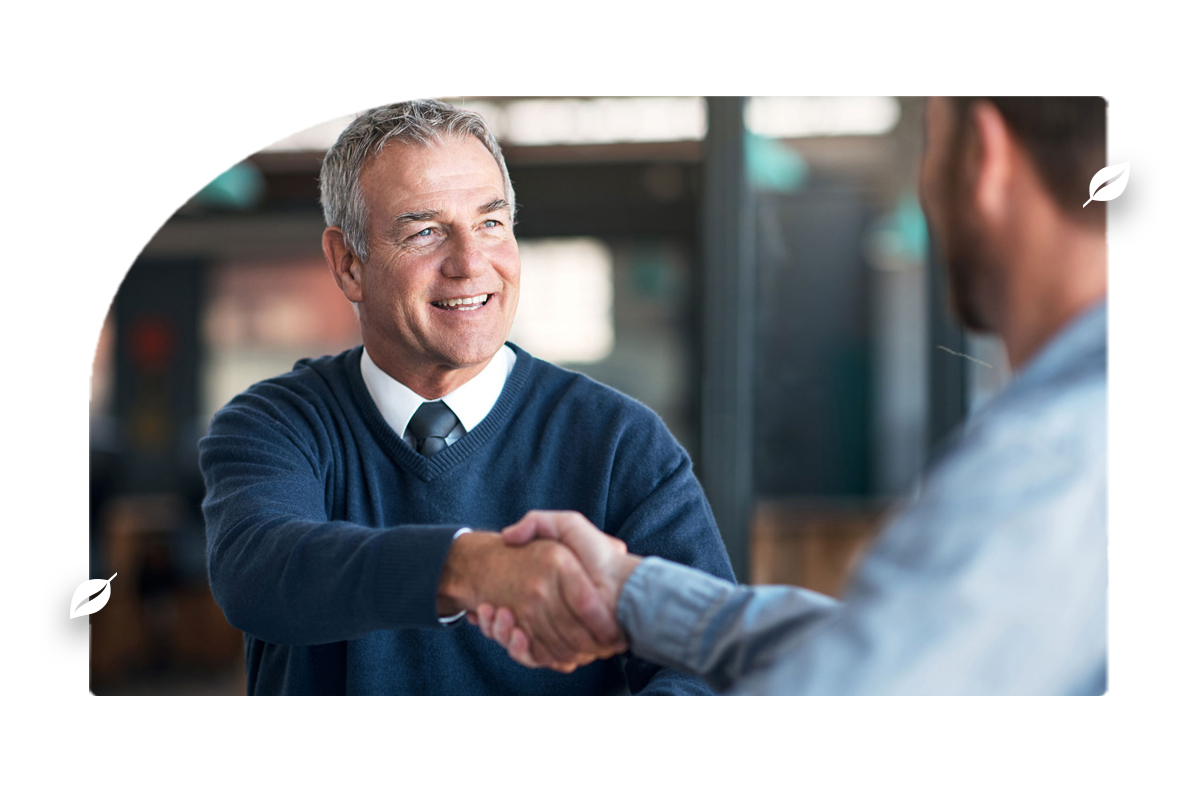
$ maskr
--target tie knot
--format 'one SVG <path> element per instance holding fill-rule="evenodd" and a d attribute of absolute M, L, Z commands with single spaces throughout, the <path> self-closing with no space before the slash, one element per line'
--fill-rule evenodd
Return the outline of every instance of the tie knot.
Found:
<path fill-rule="evenodd" d="M 446 447 L 445 437 L 459 424 L 458 418 L 443 401 L 423 403 L 412 416 L 407 429 L 415 439 L 416 449 L 421 455 L 432 456 Z"/>

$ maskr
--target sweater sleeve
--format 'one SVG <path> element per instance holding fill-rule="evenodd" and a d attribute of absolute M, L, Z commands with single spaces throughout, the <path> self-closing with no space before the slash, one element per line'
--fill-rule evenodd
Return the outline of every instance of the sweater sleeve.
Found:
<path fill-rule="evenodd" d="M 356 638 L 378 629 L 437 626 L 436 593 L 444 561 L 458 526 L 405 526 L 375 528 L 327 518 L 324 472 L 317 454 L 317 433 L 276 399 L 247 392 L 216 414 L 208 435 L 199 443 L 200 463 L 207 489 L 203 507 L 206 525 L 208 570 L 213 596 L 232 626 L 267 642 L 290 645 L 314 645 Z"/>
<path fill-rule="evenodd" d="M 674 439 L 658 417 L 651 414 L 648 429 L 638 426 L 629 430 L 617 452 L 609 498 L 609 512 L 604 529 L 625 541 L 630 552 L 641 556 L 656 556 L 700 570 L 728 581 L 734 581 L 732 568 L 709 505 L 695 476 L 687 453 Z M 673 668 L 667 668 L 632 655 L 624 661 L 626 678 L 632 694 L 711 694 L 711 689 L 702 679 Z"/>

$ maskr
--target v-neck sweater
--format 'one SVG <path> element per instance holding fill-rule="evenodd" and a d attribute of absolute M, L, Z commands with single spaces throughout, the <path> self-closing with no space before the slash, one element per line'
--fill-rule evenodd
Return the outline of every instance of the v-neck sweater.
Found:
<path fill-rule="evenodd" d="M 687 454 L 650 408 L 583 375 L 543 362 L 511 344 L 518 358 L 492 411 L 466 435 L 430 459 L 411 449 L 389 426 L 371 398 L 360 373 L 361 346 L 335 356 L 301 360 L 290 373 L 253 385 L 217 413 L 199 449 L 207 490 L 204 503 L 211 588 L 228 621 L 245 633 L 248 686 L 250 693 L 431 693 L 435 694 L 660 692 L 693 693 L 708 690 L 698 679 L 627 656 L 596 662 L 569 675 L 521 667 L 470 624 L 440 625 L 436 609 L 437 585 L 454 533 L 463 527 L 497 531 L 533 508 L 578 510 L 604 531 L 625 540 L 631 553 L 664 557 L 733 580 L 730 563 Z"/>

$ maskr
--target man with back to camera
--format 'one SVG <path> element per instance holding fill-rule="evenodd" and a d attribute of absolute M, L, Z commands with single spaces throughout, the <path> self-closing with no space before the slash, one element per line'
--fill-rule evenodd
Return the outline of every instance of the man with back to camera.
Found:
<path fill-rule="evenodd" d="M 922 204 L 946 262 L 954 310 L 967 328 L 999 334 L 1017 376 L 1004 391 L 964 424 L 958 442 L 931 467 L 915 503 L 889 525 L 864 561 L 842 602 L 804 589 L 778 586 L 742 587 L 660 559 L 635 557 L 576 513 L 532 512 L 502 535 L 513 546 L 548 538 L 566 543 L 579 555 L 637 656 L 702 676 L 718 691 L 749 694 L 1103 694 L 1106 689 L 1106 370 L 1107 362 L 1105 205 L 1086 202 L 1090 177 L 1105 164 L 1105 101 L 1101 98 L 931 98 L 926 105 L 926 140 L 921 172 Z M 506 610 L 485 603 L 478 611 L 481 627 L 525 664 L 541 663 L 528 645 L 537 638 Z"/>
<path fill-rule="evenodd" d="M 211 587 L 229 622 L 245 632 L 249 693 L 708 693 L 703 680 L 617 653 L 626 648 L 619 630 L 572 551 L 556 542 L 518 549 L 506 547 L 496 531 L 535 507 L 575 507 L 638 553 L 655 554 L 732 580 L 728 558 L 685 451 L 650 409 L 577 373 L 555 367 L 506 342 L 519 296 L 520 262 L 514 234 L 515 197 L 500 148 L 481 117 L 437 101 L 414 101 L 373 109 L 354 120 L 325 157 L 321 177 L 325 256 L 338 285 L 357 310 L 364 345 L 335 356 L 301 360 L 291 373 L 254 385 L 218 412 L 200 446 Z M 538 639 L 533 652 L 558 672 L 526 669 L 460 619 L 485 601 L 509 607 Z"/>

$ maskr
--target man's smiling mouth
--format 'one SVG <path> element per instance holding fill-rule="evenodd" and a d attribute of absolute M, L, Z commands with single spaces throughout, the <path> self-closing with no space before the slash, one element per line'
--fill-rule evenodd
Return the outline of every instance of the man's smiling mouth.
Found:
<path fill-rule="evenodd" d="M 433 301 L 432 305 L 445 310 L 454 311 L 471 311 L 484 307 L 494 294 L 481 294 L 475 296 L 455 298 L 444 300 Z"/>

